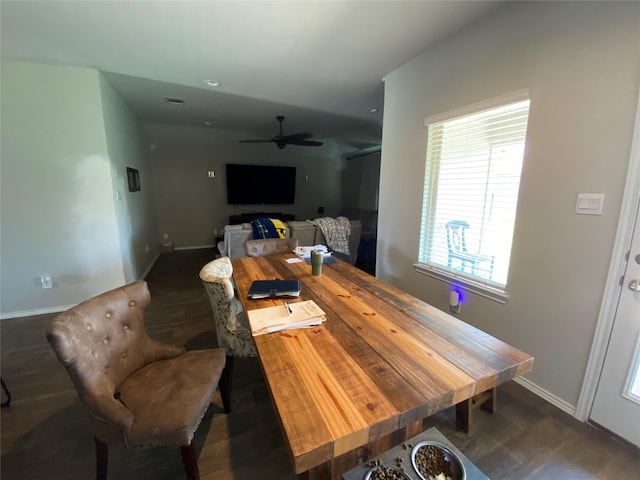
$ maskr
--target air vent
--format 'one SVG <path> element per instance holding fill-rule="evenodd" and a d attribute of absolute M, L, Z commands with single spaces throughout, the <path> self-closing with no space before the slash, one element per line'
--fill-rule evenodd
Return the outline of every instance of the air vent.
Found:
<path fill-rule="evenodd" d="M 180 106 L 184 105 L 184 99 L 176 97 L 164 97 L 166 102 L 169 104 L 174 105 L 180 105 Z"/>

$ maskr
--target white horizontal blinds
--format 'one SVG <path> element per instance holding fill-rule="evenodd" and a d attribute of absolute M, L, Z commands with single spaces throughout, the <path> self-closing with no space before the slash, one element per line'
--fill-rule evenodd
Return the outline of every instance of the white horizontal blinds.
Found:
<path fill-rule="evenodd" d="M 527 99 L 459 117 L 428 124 L 427 162 L 423 208 L 423 228 L 419 262 L 436 266 L 491 286 L 506 286 L 518 193 L 524 152 L 529 103 Z M 468 222 L 469 227 L 465 229 L 466 250 L 469 260 L 464 262 L 448 252 L 446 225 L 451 219 Z"/>
<path fill-rule="evenodd" d="M 436 197 L 438 189 L 438 182 L 441 152 L 441 124 L 435 124 L 428 128 L 428 137 L 425 174 L 425 179 L 423 193 L 422 220 L 421 229 L 421 238 L 419 252 L 419 262 L 426 263 L 431 256 L 430 248 L 433 242 L 433 227 L 432 222 L 434 219 L 431 213 L 431 197 Z"/>

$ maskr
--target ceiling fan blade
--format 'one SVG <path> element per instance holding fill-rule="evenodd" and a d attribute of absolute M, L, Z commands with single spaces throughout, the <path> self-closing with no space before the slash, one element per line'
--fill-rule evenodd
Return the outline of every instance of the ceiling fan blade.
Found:
<path fill-rule="evenodd" d="M 285 148 L 287 144 L 302 146 L 320 146 L 324 144 L 321 142 L 307 139 L 312 136 L 312 133 L 305 132 L 289 135 L 284 135 L 283 133 L 282 124 L 285 118 L 284 116 L 277 116 L 276 118 L 279 123 L 279 134 L 270 139 L 256 139 L 240 140 L 240 143 L 265 143 L 272 142 L 276 144 L 279 149 Z"/>
<path fill-rule="evenodd" d="M 286 138 L 288 142 L 295 141 L 305 140 L 308 138 L 312 136 L 312 134 L 310 133 L 296 133 L 298 134 L 287 135 Z"/>
<path fill-rule="evenodd" d="M 323 145 L 323 142 L 316 141 L 312 140 L 290 140 L 289 139 L 288 144 L 302 146 L 319 146 Z"/>

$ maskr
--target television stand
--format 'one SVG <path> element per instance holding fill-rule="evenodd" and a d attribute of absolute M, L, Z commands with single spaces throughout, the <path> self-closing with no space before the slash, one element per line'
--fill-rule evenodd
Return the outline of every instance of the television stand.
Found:
<path fill-rule="evenodd" d="M 251 213 L 247 213 L 238 215 L 229 215 L 229 224 L 232 225 L 244 223 L 249 223 L 253 220 L 257 218 L 273 218 L 278 219 L 284 222 L 289 221 L 295 220 L 295 215 L 278 212 L 255 212 Z"/>

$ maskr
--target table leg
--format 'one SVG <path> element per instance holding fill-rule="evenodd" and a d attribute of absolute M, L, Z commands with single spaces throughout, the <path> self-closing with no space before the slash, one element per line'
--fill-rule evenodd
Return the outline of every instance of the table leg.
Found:
<path fill-rule="evenodd" d="M 397 431 L 377 439 L 373 440 L 366 445 L 359 447 L 336 458 L 331 461 L 321 464 L 297 476 L 301 480 L 342 480 L 342 475 L 353 468 L 366 462 L 371 458 L 375 457 L 411 438 L 423 431 L 423 421 L 419 420 Z"/>
<path fill-rule="evenodd" d="M 497 409 L 497 388 L 493 386 L 493 388 L 479 394 L 456 405 L 456 425 L 466 433 L 470 433 L 471 431 L 473 420 L 473 411 L 479 407 L 493 414 Z"/>

